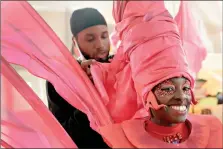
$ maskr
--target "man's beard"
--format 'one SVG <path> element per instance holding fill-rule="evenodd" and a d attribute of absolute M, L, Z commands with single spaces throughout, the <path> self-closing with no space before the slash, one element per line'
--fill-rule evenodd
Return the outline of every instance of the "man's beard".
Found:
<path fill-rule="evenodd" d="M 87 53 L 83 52 L 83 51 L 80 46 L 75 47 L 80 49 L 79 50 L 83 56 L 86 60 L 93 59 L 95 58 L 91 58 Z M 109 51 L 106 57 L 107 58 L 103 58 L 95 59 L 95 60 L 102 63 L 108 63 L 109 61 Z M 72 49 L 73 49 L 75 48 L 73 47 L 74 45 L 72 45 Z M 77 43 L 79 46 L 78 42 L 77 40 Z M 71 51 L 75 52 L 73 50 Z"/>
<path fill-rule="evenodd" d="M 101 58 L 95 60 L 102 63 L 106 63 L 109 62 L 109 52 L 106 57 L 107 58 Z M 80 49 L 80 50 L 82 54 L 86 60 L 93 59 L 91 57 Z"/>

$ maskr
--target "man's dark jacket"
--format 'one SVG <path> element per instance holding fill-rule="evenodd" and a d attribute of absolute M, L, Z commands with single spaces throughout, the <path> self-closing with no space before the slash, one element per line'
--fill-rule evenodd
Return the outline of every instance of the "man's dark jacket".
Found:
<path fill-rule="evenodd" d="M 99 134 L 90 127 L 90 123 L 86 115 L 82 112 L 72 106 L 64 99 L 57 93 L 55 89 L 51 83 L 47 81 L 46 84 L 47 97 L 48 101 L 48 105 L 50 110 L 69 135 L 78 147 L 79 148 L 109 148 L 105 142 L 103 140 L 100 134 Z"/>

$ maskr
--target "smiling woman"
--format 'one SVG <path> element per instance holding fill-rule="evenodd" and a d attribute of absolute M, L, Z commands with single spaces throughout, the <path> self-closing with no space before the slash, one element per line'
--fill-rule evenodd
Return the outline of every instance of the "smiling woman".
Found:
<path fill-rule="evenodd" d="M 184 122 L 186 119 L 187 113 L 189 110 L 190 105 L 192 97 L 190 88 L 190 83 L 187 79 L 183 78 L 172 78 L 161 83 L 154 88 L 154 92 L 158 103 L 166 105 L 165 107 L 161 109 L 156 111 L 151 109 L 152 116 L 151 120 L 155 123 L 160 124 L 158 125 L 168 126 L 172 124 L 177 123 Z"/>
<path fill-rule="evenodd" d="M 148 133 L 154 137 L 160 140 L 163 140 L 168 143 L 180 143 L 186 140 L 189 136 L 190 129 L 189 128 L 188 121 L 185 123 L 189 109 L 192 100 L 191 87 L 190 82 L 188 79 L 181 77 L 177 77 L 179 78 L 172 78 L 164 81 L 159 84 L 153 88 L 153 92 L 155 96 L 155 98 L 150 98 L 150 100 L 156 100 L 159 105 L 161 104 L 165 105 L 165 106 L 157 110 L 153 109 L 154 108 L 149 108 L 151 117 L 150 120 L 146 120 L 145 123 L 145 128 Z"/>

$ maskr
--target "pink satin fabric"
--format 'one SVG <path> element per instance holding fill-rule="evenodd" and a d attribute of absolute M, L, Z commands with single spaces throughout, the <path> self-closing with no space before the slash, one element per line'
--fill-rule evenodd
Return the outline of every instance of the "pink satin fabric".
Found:
<path fill-rule="evenodd" d="M 57 121 L 44 104 L 32 90 L 25 82 L 5 60 L 2 56 L 1 58 L 1 94 L 1 140 L 2 140 L 1 144 L 6 147 L 10 146 L 14 148 L 34 148 L 32 147 L 41 148 L 75 148 L 77 147 L 73 142 L 69 136 L 62 127 Z"/>
<path fill-rule="evenodd" d="M 183 45 L 183 47 L 185 50 L 189 65 L 195 77 L 200 70 L 201 69 L 203 60 L 206 58 L 207 54 L 207 50 L 202 41 L 201 37 L 201 30 L 199 24 L 199 20 L 197 20 L 193 14 L 190 9 L 190 5 L 192 5 L 192 3 L 187 1 L 181 1 L 181 2 L 178 14 L 176 15 L 175 20 L 178 26 L 180 33 L 181 38 Z"/>
<path fill-rule="evenodd" d="M 99 92 L 103 100 L 107 101 L 108 105 L 107 107 L 114 121 L 119 122 L 130 119 L 148 116 L 148 112 L 145 111 L 144 104 L 147 99 L 152 103 L 147 102 L 149 107 L 157 109 L 165 105 L 158 105 L 152 94 L 151 89 L 159 83 L 169 78 L 183 76 L 189 79 L 193 89 L 194 82 L 194 78 L 191 73 L 186 57 L 185 50 L 188 50 L 183 48 L 177 24 L 165 8 L 163 1 L 115 1 L 114 4 L 113 15 L 116 22 L 116 30 L 119 36 L 121 43 L 113 60 L 110 65 L 97 63 L 92 68 L 92 73 L 95 85 Z M 196 103 L 194 99 L 192 103 Z"/>
<path fill-rule="evenodd" d="M 187 125 L 191 130 L 189 138 L 183 142 L 179 144 L 175 144 L 167 143 L 153 137 L 145 130 L 144 125 L 145 119 L 140 119 L 128 120 L 121 123 L 110 125 L 105 126 L 100 128 L 100 130 L 103 135 L 112 148 L 223 148 L 222 137 L 222 124 L 215 116 L 188 115 Z"/>
<path fill-rule="evenodd" d="M 188 61 L 189 66 L 192 71 L 194 77 L 199 71 L 201 69 L 203 60 L 206 58 L 207 54 L 207 50 L 203 43 L 202 42 L 200 35 L 201 35 L 201 29 L 199 29 L 199 20 L 197 20 L 191 11 L 190 8 L 191 3 L 190 3 L 186 1 L 181 1 L 180 4 L 179 10 L 175 18 L 174 19 L 176 22 L 179 29 L 179 32 L 181 37 L 183 48 L 186 49 L 185 51 Z M 135 18 L 135 16 L 139 16 L 137 14 L 141 13 L 133 10 L 131 10 L 131 13 L 127 12 L 126 11 L 126 16 L 131 15 L 127 20 L 125 20 L 126 23 L 120 23 L 121 17 L 122 12 L 127 2 L 125 1 L 121 3 L 114 3 L 113 10 L 113 16 L 117 24 L 115 28 L 116 29 L 113 33 L 113 35 L 112 42 L 116 43 L 120 40 L 122 31 L 119 31 L 126 27 L 126 25 L 124 24 L 130 24 L 131 20 Z M 151 17 L 151 15 L 150 15 L 146 17 Z"/>
<path fill-rule="evenodd" d="M 111 123 L 112 121 L 106 108 L 101 101 L 101 99 L 94 87 L 92 83 L 68 50 L 52 30 L 33 8 L 25 1 L 3 1 L 1 4 L 1 25 L 2 29 L 1 36 L 1 54 L 8 62 L 20 65 L 24 67 L 34 75 L 47 80 L 52 83 L 59 94 L 72 105 L 87 114 L 93 128 L 96 130 L 97 126 Z"/>

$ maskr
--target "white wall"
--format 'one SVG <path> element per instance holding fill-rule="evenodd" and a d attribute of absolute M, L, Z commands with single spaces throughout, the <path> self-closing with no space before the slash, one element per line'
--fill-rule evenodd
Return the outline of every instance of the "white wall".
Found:
<path fill-rule="evenodd" d="M 222 70 L 222 64 L 223 66 L 222 61 L 222 55 L 223 57 L 222 53 L 210 53 L 206 56 L 208 57 L 203 61 L 202 68 L 208 70 Z"/>
<path fill-rule="evenodd" d="M 27 70 L 20 66 L 17 66 L 13 65 L 13 66 L 16 70 L 17 72 L 26 82 L 33 90 L 37 95 L 43 102 L 46 106 L 48 106 L 47 101 L 46 94 L 46 90 L 45 85 L 46 87 L 46 81 L 43 79 L 37 77 L 28 72 Z"/>
<path fill-rule="evenodd" d="M 69 44 L 69 39 L 71 39 L 71 37 L 69 25 L 69 19 L 67 13 L 67 12 L 56 11 L 52 11 L 40 10 L 42 11 L 38 11 L 38 12 L 41 16 L 53 30 L 58 36 L 61 40 L 67 47 L 69 49 L 71 48 Z"/>

